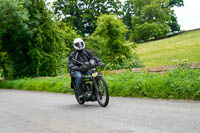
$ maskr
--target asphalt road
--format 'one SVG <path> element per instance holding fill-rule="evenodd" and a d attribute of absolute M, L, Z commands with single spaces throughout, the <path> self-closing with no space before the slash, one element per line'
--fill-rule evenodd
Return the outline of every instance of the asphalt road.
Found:
<path fill-rule="evenodd" d="M 155 100 L 151 99 L 126 98 L 112 97 L 107 108 L 100 107 L 97 102 L 91 103 L 87 103 L 83 106 L 78 105 L 73 95 L 63 94 L 58 94 L 42 92 L 23 91 L 15 90 L 0 89 L 0 133 L 200 133 L 200 101 Z"/>

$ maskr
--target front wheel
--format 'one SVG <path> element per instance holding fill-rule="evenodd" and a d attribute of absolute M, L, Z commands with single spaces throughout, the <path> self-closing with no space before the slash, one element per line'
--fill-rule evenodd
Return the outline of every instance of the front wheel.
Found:
<path fill-rule="evenodd" d="M 108 105 L 109 101 L 109 93 L 108 86 L 106 82 L 103 78 L 101 78 L 97 80 L 97 88 L 98 86 L 97 90 L 98 88 L 97 93 L 97 100 L 100 106 L 102 107 L 106 107 Z"/>

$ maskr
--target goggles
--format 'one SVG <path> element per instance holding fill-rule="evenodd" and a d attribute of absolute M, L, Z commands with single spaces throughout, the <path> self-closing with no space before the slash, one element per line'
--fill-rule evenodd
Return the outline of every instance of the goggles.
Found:
<path fill-rule="evenodd" d="M 80 42 L 73 44 L 80 49 L 84 47 L 84 43 L 83 42 Z"/>

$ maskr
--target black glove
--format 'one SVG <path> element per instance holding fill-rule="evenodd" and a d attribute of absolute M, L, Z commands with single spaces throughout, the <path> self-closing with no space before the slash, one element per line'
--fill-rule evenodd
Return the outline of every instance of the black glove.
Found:
<path fill-rule="evenodd" d="M 77 66 L 73 66 L 71 69 L 74 71 L 80 71 L 80 68 Z"/>
<path fill-rule="evenodd" d="M 80 71 L 84 71 L 88 68 L 87 67 L 86 65 L 83 65 L 80 67 Z"/>
<path fill-rule="evenodd" d="M 98 65 L 102 67 L 105 67 L 105 64 L 101 62 L 99 62 Z"/>

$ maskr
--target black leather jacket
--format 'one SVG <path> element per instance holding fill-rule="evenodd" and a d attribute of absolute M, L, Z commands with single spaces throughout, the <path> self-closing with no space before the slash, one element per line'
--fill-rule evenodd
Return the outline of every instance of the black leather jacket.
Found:
<path fill-rule="evenodd" d="M 89 62 L 90 59 L 95 59 L 98 64 L 100 61 L 97 57 L 96 57 L 88 50 L 85 49 L 81 51 L 75 50 L 71 53 L 68 59 L 68 66 L 69 72 L 73 71 L 72 67 L 73 68 L 75 66 L 81 67 L 80 66 L 82 65 L 72 60 L 74 59 L 82 63 Z"/>

